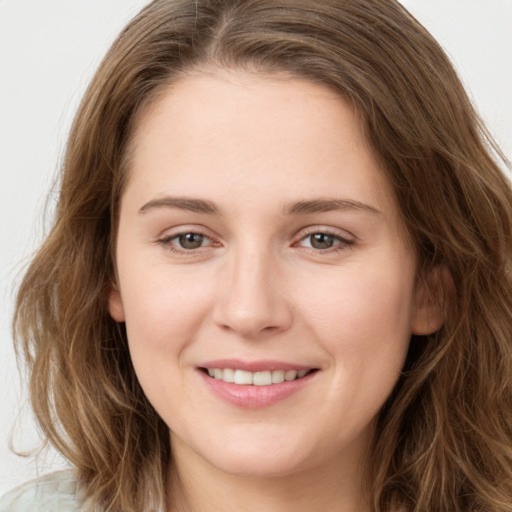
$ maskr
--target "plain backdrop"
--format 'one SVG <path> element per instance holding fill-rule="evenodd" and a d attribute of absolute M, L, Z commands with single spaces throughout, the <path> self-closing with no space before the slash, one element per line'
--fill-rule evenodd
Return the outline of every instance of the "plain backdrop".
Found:
<path fill-rule="evenodd" d="M 65 463 L 53 452 L 37 465 L 33 459 L 24 459 L 11 454 L 8 444 L 11 434 L 16 448 L 27 450 L 37 446 L 38 436 L 27 405 L 26 384 L 18 375 L 11 338 L 10 319 L 12 314 L 14 290 L 20 270 L 42 239 L 45 223 L 43 212 L 63 150 L 69 126 L 81 96 L 101 58 L 121 28 L 148 1 L 144 0 L 0 0 L 0 375 L 0 495 L 17 484 L 53 469 L 64 467 Z M 430 30 L 451 57 L 484 120 L 508 157 L 512 159 L 512 0 L 402 0 L 403 4 Z"/>

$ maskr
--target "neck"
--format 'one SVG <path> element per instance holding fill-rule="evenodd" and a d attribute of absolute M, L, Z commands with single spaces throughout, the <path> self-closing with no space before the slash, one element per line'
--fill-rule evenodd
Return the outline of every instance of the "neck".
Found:
<path fill-rule="evenodd" d="M 287 512 L 291 510 L 295 512 L 310 512 L 315 509 L 324 512 L 366 512 L 370 510 L 369 501 L 362 489 L 363 469 L 361 464 L 344 465 L 334 460 L 319 467 L 310 467 L 282 476 L 241 475 L 228 473 L 213 466 L 195 453 L 183 447 L 178 448 L 174 444 L 174 456 L 168 475 L 168 483 L 169 497 L 168 512 L 209 512 L 213 509 L 225 512 Z"/>

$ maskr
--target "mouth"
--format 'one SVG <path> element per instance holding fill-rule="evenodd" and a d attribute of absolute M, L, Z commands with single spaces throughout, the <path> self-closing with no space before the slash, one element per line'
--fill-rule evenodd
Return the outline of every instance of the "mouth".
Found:
<path fill-rule="evenodd" d="M 206 386 L 213 394 L 232 406 L 248 409 L 257 409 L 279 403 L 304 389 L 309 388 L 315 380 L 315 374 L 319 372 L 319 368 L 279 361 L 262 360 L 254 361 L 228 359 L 203 362 L 196 368 Z"/>
<path fill-rule="evenodd" d="M 315 368 L 297 370 L 289 369 L 282 369 L 251 372 L 246 370 L 230 368 L 198 368 L 210 378 L 228 383 L 249 386 L 268 386 L 299 380 L 313 373 L 319 370 Z"/>

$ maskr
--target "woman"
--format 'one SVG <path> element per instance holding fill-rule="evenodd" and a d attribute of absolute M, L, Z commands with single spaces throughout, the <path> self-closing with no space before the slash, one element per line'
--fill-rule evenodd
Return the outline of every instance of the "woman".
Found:
<path fill-rule="evenodd" d="M 48 495 L 50 510 L 211 510 L 506 511 L 512 505 L 511 356 L 512 304 L 510 274 L 512 196 L 510 186 L 489 153 L 491 144 L 445 55 L 430 35 L 395 1 L 153 1 L 124 30 L 104 60 L 83 101 L 69 138 L 54 228 L 29 269 L 19 292 L 15 323 L 18 343 L 30 366 L 32 405 L 47 438 L 77 469 L 71 474 L 53 476 L 18 490 L 6 498 L 4 510 L 24 510 L 23 503 Z"/>

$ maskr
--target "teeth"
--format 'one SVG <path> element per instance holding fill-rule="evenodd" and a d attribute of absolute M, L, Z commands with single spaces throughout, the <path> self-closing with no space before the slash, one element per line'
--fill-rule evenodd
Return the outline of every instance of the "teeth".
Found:
<path fill-rule="evenodd" d="M 284 382 L 285 378 L 285 371 L 283 370 L 274 370 L 276 371 L 272 371 L 272 382 L 273 384 L 280 383 Z"/>
<path fill-rule="evenodd" d="M 225 370 L 221 370 L 222 374 L 220 378 L 226 382 L 231 383 L 235 382 L 235 374 L 234 370 L 230 369 L 223 369 Z"/>
<path fill-rule="evenodd" d="M 268 385 L 272 384 L 272 375 L 270 371 L 263 371 L 261 372 L 255 372 L 253 375 L 253 384 L 259 386 Z"/>
<path fill-rule="evenodd" d="M 294 380 L 297 376 L 297 371 L 291 370 L 289 370 L 285 372 L 285 379 L 286 381 L 290 381 Z"/>
<path fill-rule="evenodd" d="M 250 372 L 242 370 L 235 370 L 234 375 L 234 381 L 236 384 L 249 385 L 253 384 L 253 374 Z M 223 374 L 223 370 L 220 370 L 222 373 Z"/>
<path fill-rule="evenodd" d="M 278 384 L 286 381 L 290 381 L 304 377 L 310 371 L 306 369 L 298 371 L 292 370 L 279 370 L 269 371 L 251 372 L 243 370 L 239 370 L 214 368 L 208 368 L 207 371 L 209 376 L 225 382 L 246 385 L 265 386 L 273 384 Z"/>

